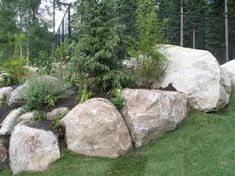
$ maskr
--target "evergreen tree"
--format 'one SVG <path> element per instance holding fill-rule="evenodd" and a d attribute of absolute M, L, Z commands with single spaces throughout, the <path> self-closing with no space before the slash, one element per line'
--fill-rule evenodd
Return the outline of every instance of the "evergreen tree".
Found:
<path fill-rule="evenodd" d="M 206 12 L 206 13 L 205 22 L 206 20 L 205 27 L 205 40 L 206 48 L 209 49 L 223 48 L 225 47 L 225 43 L 224 16 L 224 0 L 215 0 L 217 1 L 212 1 L 212 2 L 208 4 L 208 8 Z"/>
<path fill-rule="evenodd" d="M 152 88 L 152 80 L 160 79 L 164 72 L 165 61 L 165 57 L 157 50 L 158 48 L 164 41 L 162 33 L 162 24 L 157 16 L 157 12 L 154 0 L 137 0 L 136 21 L 136 25 L 138 37 L 138 44 L 137 42 L 138 51 L 144 58 L 141 57 L 137 58 L 137 69 L 136 67 L 137 75 L 144 79 L 146 89 L 147 88 Z"/>
<path fill-rule="evenodd" d="M 100 1 L 92 0 L 83 0 L 78 3 L 78 10 L 82 5 L 83 11 L 78 11 L 80 18 L 80 22 L 81 23 L 77 24 L 80 34 L 77 45 L 76 50 L 77 52 L 73 60 L 75 70 L 78 74 L 79 78 L 79 86 L 81 90 L 92 90 L 97 91 L 110 89 L 116 87 L 123 86 L 124 81 L 128 78 L 122 71 L 119 71 L 121 64 L 121 59 L 118 54 L 119 50 L 120 39 L 119 35 L 123 29 L 123 25 L 120 24 L 120 20 L 118 16 L 118 6 L 116 1 L 110 0 L 104 0 Z"/>
<path fill-rule="evenodd" d="M 121 57 L 128 57 L 131 51 L 135 49 L 136 49 L 136 44 L 137 32 L 135 22 L 136 22 L 135 17 L 136 8 L 137 8 L 136 0 L 118 0 L 117 3 L 119 4 L 118 9 L 120 21 L 124 26 L 123 33 L 120 34 L 121 41 L 120 48 Z"/>
<path fill-rule="evenodd" d="M 14 40 L 12 36 L 14 36 L 14 34 L 18 32 L 18 30 L 16 24 L 16 13 L 14 7 L 14 1 L 12 0 L 4 0 L 0 1 L 0 43 L 0 63 L 4 62 L 9 55 L 11 55 L 12 52 L 13 54 L 14 46 L 10 45 L 11 42 L 14 42 Z"/>

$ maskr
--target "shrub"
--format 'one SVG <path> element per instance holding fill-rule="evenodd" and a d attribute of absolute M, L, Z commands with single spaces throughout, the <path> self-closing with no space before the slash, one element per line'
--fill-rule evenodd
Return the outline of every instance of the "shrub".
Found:
<path fill-rule="evenodd" d="M 46 119 L 47 117 L 47 115 L 45 111 L 39 111 L 37 112 L 36 112 L 33 118 L 34 121 L 42 121 Z"/>
<path fill-rule="evenodd" d="M 34 61 L 34 65 L 36 66 L 42 71 L 48 74 L 50 73 L 52 66 L 52 55 L 51 57 L 50 53 L 44 51 L 40 51 L 38 54 L 38 58 Z"/>
<path fill-rule="evenodd" d="M 122 89 L 118 88 L 111 90 L 108 94 L 110 98 L 110 101 L 118 108 L 116 109 L 120 109 L 124 106 L 125 102 L 123 97 L 122 96 Z"/>
<path fill-rule="evenodd" d="M 65 115 L 64 113 L 60 113 L 56 115 L 53 120 L 52 125 L 54 128 L 59 128 L 60 126 L 60 122 L 63 118 Z"/>
<path fill-rule="evenodd" d="M 83 89 L 81 94 L 78 96 L 77 100 L 79 103 L 79 104 L 83 103 L 89 99 L 93 97 L 93 93 L 92 92 L 87 90 L 88 89 Z"/>
<path fill-rule="evenodd" d="M 155 5 L 156 2 L 153 0 L 137 0 L 136 19 L 136 26 L 138 35 L 137 48 L 137 53 L 143 54 L 143 57 L 140 57 L 136 60 L 137 64 L 136 72 L 136 76 L 143 78 L 145 88 L 152 88 L 153 80 L 158 80 L 164 73 L 167 65 L 165 56 L 158 51 L 160 44 L 164 43 L 163 34 L 163 29 L 164 23 L 160 21 L 157 15 L 157 11 Z"/>
<path fill-rule="evenodd" d="M 152 50 L 151 52 L 147 53 L 145 53 L 146 55 L 139 56 L 136 60 L 136 65 L 134 71 L 137 80 L 140 78 L 144 85 L 144 88 L 153 88 L 153 83 L 161 78 L 164 74 L 167 67 L 167 61 L 166 57 L 156 50 L 157 51 Z"/>
<path fill-rule="evenodd" d="M 68 97 L 70 93 L 69 86 L 68 84 L 64 83 L 58 79 L 48 76 L 40 76 L 42 77 L 37 77 L 33 79 L 32 78 L 27 81 L 27 85 L 22 94 L 26 101 L 26 108 L 27 110 L 40 109 L 44 107 L 45 106 L 55 106 L 57 102 L 64 99 Z"/>
<path fill-rule="evenodd" d="M 22 79 L 26 77 L 27 71 L 25 67 L 24 66 L 26 65 L 27 61 L 25 58 L 14 58 L 12 59 L 11 59 L 3 64 L 1 67 L 4 73 L 6 73 L 10 75 L 11 75 L 11 76 L 15 82 L 19 82 Z"/>
<path fill-rule="evenodd" d="M 8 74 L 2 74 L 1 76 L 0 83 L 0 87 L 5 87 L 13 85 L 18 83 L 18 79 L 12 75 Z"/>

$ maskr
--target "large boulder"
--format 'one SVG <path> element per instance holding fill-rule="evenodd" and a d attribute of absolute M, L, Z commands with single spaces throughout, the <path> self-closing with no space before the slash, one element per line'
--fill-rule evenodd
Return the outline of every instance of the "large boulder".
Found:
<path fill-rule="evenodd" d="M 7 135 L 11 134 L 11 132 L 17 123 L 19 116 L 20 116 L 24 113 L 24 109 L 23 108 L 20 108 L 16 109 L 10 112 L 7 116 L 2 122 L 0 125 L 0 135 Z"/>
<path fill-rule="evenodd" d="M 7 99 L 7 104 L 10 106 L 15 106 L 22 105 L 24 101 L 24 99 L 22 93 L 22 92 L 27 86 L 28 85 L 27 82 L 19 86 L 11 92 L 11 93 Z"/>
<path fill-rule="evenodd" d="M 132 137 L 133 142 L 136 147 L 140 147 L 146 144 L 150 141 L 158 138 L 163 134 L 168 131 L 174 130 L 188 115 L 189 109 L 188 98 L 185 94 L 177 92 L 163 91 L 157 90 L 135 89 L 125 89 L 123 92 L 123 96 L 126 102 L 123 108 L 123 117 L 124 117 Z"/>
<path fill-rule="evenodd" d="M 223 65 L 222 64 L 222 68 L 225 70 L 226 74 L 227 72 L 231 80 L 232 86 L 235 86 L 235 59 L 233 60 L 228 62 Z"/>
<path fill-rule="evenodd" d="M 47 131 L 40 129 L 33 128 L 28 126 L 23 123 L 19 123 L 14 129 L 11 136 L 10 141 L 9 153 L 10 165 L 13 174 L 17 174 L 23 171 L 43 171 L 48 168 L 49 164 L 60 158 L 60 153 L 59 146 L 57 138 L 51 131 Z"/>
<path fill-rule="evenodd" d="M 61 124 L 65 127 L 66 131 L 66 142 L 69 150 L 79 154 L 94 156 L 107 157 L 114 158 L 124 154 L 130 149 L 132 148 L 132 143 L 129 132 L 126 125 L 124 120 L 120 114 L 116 109 L 108 100 L 100 98 L 94 98 L 96 99 L 91 99 L 82 104 L 78 105 L 73 109 L 62 119 Z"/>
<path fill-rule="evenodd" d="M 215 57 L 208 51 L 185 48 L 177 46 L 166 46 L 162 48 L 162 52 L 166 55 L 169 60 L 169 65 L 166 71 L 166 73 L 161 82 L 155 85 L 155 87 L 167 88 L 171 84 L 177 91 L 185 93 L 189 96 L 190 104 L 193 109 L 207 112 L 216 111 L 226 106 L 230 100 L 231 88 L 231 84 L 230 80 L 223 70 L 220 66 Z"/>
<path fill-rule="evenodd" d="M 6 102 L 5 101 L 9 95 L 10 95 L 13 90 L 13 88 L 11 87 L 2 87 L 4 88 L 0 88 L 0 103 Z"/>

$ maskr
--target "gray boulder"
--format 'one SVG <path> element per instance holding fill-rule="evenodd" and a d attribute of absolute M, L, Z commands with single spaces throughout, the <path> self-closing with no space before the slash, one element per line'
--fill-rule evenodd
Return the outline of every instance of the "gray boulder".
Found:
<path fill-rule="evenodd" d="M 0 103 L 6 102 L 5 101 L 9 95 L 10 95 L 13 90 L 13 88 L 11 87 L 2 87 L 4 88 L 0 88 Z"/>
<path fill-rule="evenodd" d="M 14 128 L 18 121 L 18 118 L 24 113 L 24 109 L 23 108 L 20 108 L 16 109 L 10 112 L 7 116 L 2 122 L 0 125 L 0 135 L 7 135 L 11 134 L 11 132 Z"/>
<path fill-rule="evenodd" d="M 229 103 L 231 91 L 231 83 L 229 77 L 225 73 L 219 64 L 216 58 L 208 51 L 185 48 L 177 46 L 166 46 L 162 48 L 161 52 L 166 55 L 169 60 L 169 65 L 166 71 L 166 73 L 162 80 L 154 86 L 158 88 L 160 87 L 164 89 L 171 85 L 178 91 L 187 94 L 189 97 L 190 104 L 193 109 L 202 111 L 206 112 L 217 111 L 222 108 L 223 108 Z"/>
<path fill-rule="evenodd" d="M 232 85 L 233 86 L 235 86 L 235 59 L 233 60 L 232 60 L 222 65 L 222 67 L 228 75 L 230 78 Z"/>
<path fill-rule="evenodd" d="M 10 165 L 13 174 L 17 174 L 23 171 L 43 171 L 47 169 L 50 163 L 55 161 L 60 158 L 60 153 L 59 146 L 57 138 L 51 131 L 47 131 L 40 129 L 29 127 L 23 123 L 19 123 L 14 129 L 11 136 L 10 141 L 9 153 Z"/>

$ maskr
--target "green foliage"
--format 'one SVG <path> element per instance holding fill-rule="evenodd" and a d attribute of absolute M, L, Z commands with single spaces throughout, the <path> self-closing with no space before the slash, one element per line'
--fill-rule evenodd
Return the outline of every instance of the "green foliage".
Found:
<path fill-rule="evenodd" d="M 34 61 L 34 65 L 39 68 L 39 70 L 46 73 L 47 74 L 49 74 L 52 68 L 52 60 L 53 62 L 51 54 L 45 51 L 39 51 L 38 56 L 38 58 Z"/>
<path fill-rule="evenodd" d="M 42 121 L 46 119 L 47 117 L 47 115 L 45 111 L 37 111 L 34 116 L 33 119 L 35 121 Z"/>
<path fill-rule="evenodd" d="M 6 87 L 11 86 L 18 83 L 18 82 L 17 78 L 9 74 L 3 74 L 1 75 L 0 84 L 0 89 L 2 87 Z"/>
<path fill-rule="evenodd" d="M 12 0 L 1 0 L 0 3 L 0 44 L 0 64 L 4 63 L 9 57 L 9 56 L 11 57 L 14 51 L 14 46 L 10 46 L 9 43 L 10 42 L 8 36 L 10 34 L 14 34 L 19 31 L 18 30 L 15 22 L 16 16 L 16 12 L 14 8 Z"/>
<path fill-rule="evenodd" d="M 48 24 L 41 23 L 37 21 L 33 21 L 35 22 L 29 26 L 28 27 L 28 39 L 26 42 L 26 46 L 28 45 L 29 54 L 29 58 L 30 62 L 32 65 L 37 64 L 42 61 L 38 60 L 42 58 L 42 52 L 48 56 L 47 60 L 44 59 L 42 62 L 44 62 L 43 64 L 47 66 L 48 66 L 51 61 L 51 58 L 50 58 L 52 51 L 52 41 L 53 35 L 52 33 L 48 31 L 49 26 L 46 25 Z"/>
<path fill-rule="evenodd" d="M 161 21 L 157 17 L 157 11 L 155 7 L 155 0 L 137 0 L 136 21 L 137 30 L 138 34 L 138 43 L 137 45 L 138 49 L 137 53 L 142 54 L 136 60 L 136 76 L 143 78 L 144 82 L 145 88 L 152 88 L 152 84 L 153 80 L 159 80 L 164 73 L 166 66 L 166 58 L 158 51 L 160 44 L 164 43 L 162 36 L 163 25 Z"/>
<path fill-rule="evenodd" d="M 65 63 L 69 62 L 71 58 L 70 58 L 73 53 L 74 53 L 75 46 L 75 44 L 76 46 L 75 41 L 72 41 L 68 39 L 66 40 L 62 43 L 61 44 L 56 50 L 56 55 L 57 61 L 64 63 Z"/>
<path fill-rule="evenodd" d="M 122 89 L 118 88 L 116 88 L 114 89 L 109 91 L 108 96 L 109 94 L 110 100 L 117 108 L 118 109 L 120 109 L 124 106 L 125 102 L 124 98 L 122 96 Z"/>
<path fill-rule="evenodd" d="M 8 74 L 4 80 L 5 83 L 9 83 L 14 84 L 19 83 L 21 79 L 25 78 L 27 71 L 25 67 L 23 67 L 27 65 L 26 64 L 27 60 L 23 58 L 12 58 L 11 60 L 7 61 L 1 65 L 1 68 L 3 72 Z"/>
<path fill-rule="evenodd" d="M 79 104 L 83 103 L 89 99 L 93 97 L 93 93 L 92 92 L 87 90 L 88 89 L 83 89 L 81 93 L 78 97 L 77 99 L 79 103 Z"/>
<path fill-rule="evenodd" d="M 100 1 L 96 1 L 88 0 L 78 4 L 78 8 L 83 10 L 78 12 L 81 18 L 81 22 L 78 26 L 78 30 L 80 31 L 80 35 L 78 39 L 78 43 L 76 47 L 76 53 L 72 60 L 74 67 L 72 72 L 76 73 L 79 78 L 78 84 L 81 91 L 84 89 L 84 85 L 89 90 L 94 92 L 99 91 L 108 90 L 116 87 L 120 85 L 125 86 L 131 81 L 131 77 L 121 70 L 122 66 L 121 60 L 125 58 L 119 58 L 119 45 L 121 41 L 118 34 L 123 31 L 123 25 L 119 23 L 117 7 L 114 1 L 108 0 Z"/>
<path fill-rule="evenodd" d="M 60 128 L 60 122 L 63 118 L 65 115 L 64 113 L 60 113 L 56 115 L 53 119 L 52 126 L 55 128 Z"/>
<path fill-rule="evenodd" d="M 26 100 L 26 108 L 27 110 L 40 109 L 44 107 L 45 106 L 55 106 L 59 101 L 64 99 L 68 97 L 70 93 L 68 84 L 64 83 L 60 80 L 58 78 L 58 80 L 52 77 L 46 76 L 42 76 L 40 77 L 32 78 L 28 80 L 28 85 L 24 90 L 23 92 L 23 96 Z"/>
<path fill-rule="evenodd" d="M 153 51 L 146 56 L 142 55 L 137 58 L 136 61 L 136 66 L 134 71 L 137 81 L 139 77 L 144 84 L 144 88 L 150 88 L 150 90 L 153 86 L 154 80 L 156 83 L 156 80 L 160 80 L 161 78 L 164 74 L 168 64 L 167 65 L 167 60 L 164 55 L 163 55 L 159 52 L 156 50 L 157 51 Z"/>
<path fill-rule="evenodd" d="M 156 44 L 160 44 L 164 43 L 163 34 L 163 25 L 162 23 L 157 16 L 157 11 L 155 7 L 155 1 L 153 0 L 137 0 L 136 20 L 136 26 L 138 34 L 138 49 L 142 52 L 147 52 L 147 53 L 152 50 L 152 49 Z"/>

